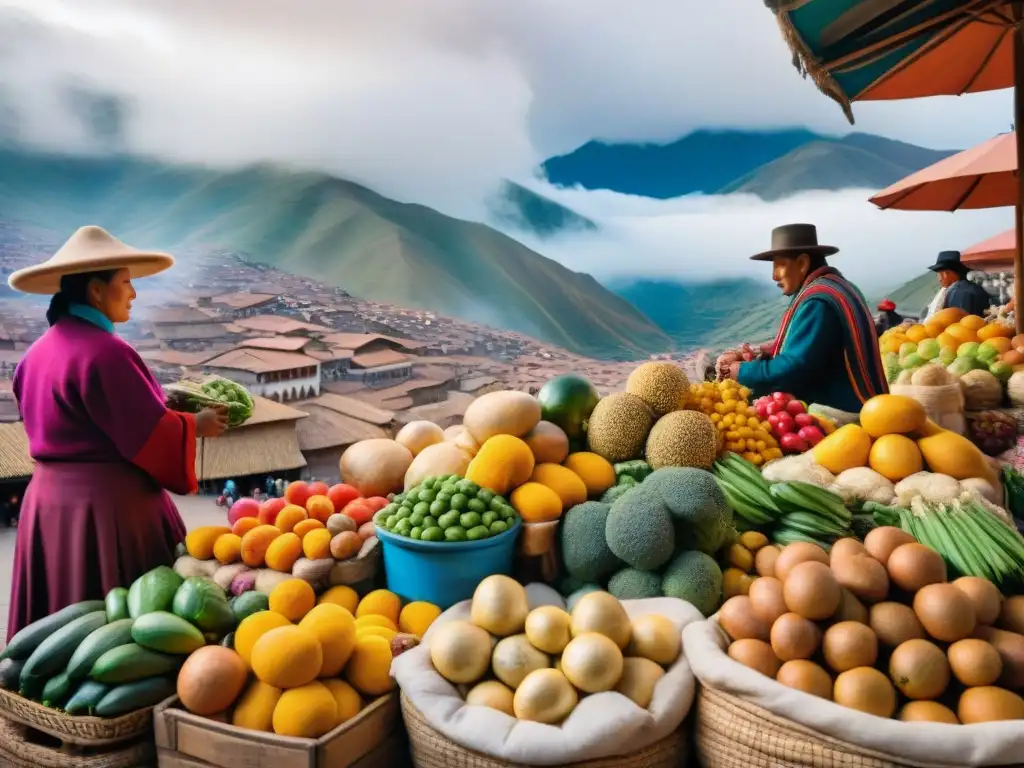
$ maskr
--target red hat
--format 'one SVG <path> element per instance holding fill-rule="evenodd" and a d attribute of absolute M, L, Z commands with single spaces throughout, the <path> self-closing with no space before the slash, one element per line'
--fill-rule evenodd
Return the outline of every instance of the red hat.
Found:
<path fill-rule="evenodd" d="M 896 310 L 896 306 L 894 302 L 887 298 L 883 300 L 879 303 L 877 308 L 881 311 L 885 311 L 887 312 Z"/>

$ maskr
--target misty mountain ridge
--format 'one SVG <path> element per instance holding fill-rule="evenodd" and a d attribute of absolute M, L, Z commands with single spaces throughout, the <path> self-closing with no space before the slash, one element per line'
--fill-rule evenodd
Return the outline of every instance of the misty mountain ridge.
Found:
<path fill-rule="evenodd" d="M 0 150 L 0 212 L 6 218 L 69 233 L 87 221 L 105 227 L 127 241 L 172 251 L 220 247 L 275 267 L 340 287 L 356 297 L 412 308 L 421 308 L 524 333 L 581 354 L 629 359 L 672 348 L 672 339 L 631 304 L 599 284 L 592 276 L 572 271 L 485 224 L 454 219 L 423 205 L 396 202 L 352 181 L 260 164 L 229 172 L 126 157 L 84 158 Z M 522 188 L 513 199 L 528 204 L 522 215 L 527 221 L 539 211 L 551 221 L 586 227 L 573 213 Z"/>
<path fill-rule="evenodd" d="M 699 130 L 668 144 L 589 142 L 571 153 L 546 160 L 542 169 L 551 183 L 563 187 L 581 186 L 587 189 L 605 189 L 626 194 L 666 199 L 694 193 L 709 194 L 751 193 L 772 201 L 805 191 L 862 188 L 879 189 L 955 153 L 955 150 L 934 150 L 870 134 L 854 133 L 839 138 L 801 129 L 773 131 Z"/>

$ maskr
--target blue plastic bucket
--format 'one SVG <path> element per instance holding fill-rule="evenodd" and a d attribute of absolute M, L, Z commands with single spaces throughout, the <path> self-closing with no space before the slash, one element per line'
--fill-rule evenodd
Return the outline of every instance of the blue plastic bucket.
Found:
<path fill-rule="evenodd" d="M 430 542 L 413 539 L 391 533 L 377 524 L 376 534 L 381 543 L 388 589 L 406 601 L 426 601 L 445 609 L 461 601 L 471 598 L 477 585 L 486 577 L 495 574 L 510 575 L 521 522 L 517 520 L 514 526 L 506 532 L 482 540 L 459 542 Z"/>

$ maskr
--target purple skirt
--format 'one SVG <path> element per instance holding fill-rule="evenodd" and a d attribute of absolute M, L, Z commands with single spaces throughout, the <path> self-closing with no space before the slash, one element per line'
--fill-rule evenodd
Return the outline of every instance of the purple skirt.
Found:
<path fill-rule="evenodd" d="M 173 564 L 175 546 L 185 538 L 186 528 L 170 496 L 142 471 L 128 463 L 41 463 L 37 463 L 22 503 L 16 541 L 7 640 L 24 627 L 68 605 L 88 599 L 103 599 L 109 590 L 119 586 L 128 587 L 139 576 L 157 566 Z"/>

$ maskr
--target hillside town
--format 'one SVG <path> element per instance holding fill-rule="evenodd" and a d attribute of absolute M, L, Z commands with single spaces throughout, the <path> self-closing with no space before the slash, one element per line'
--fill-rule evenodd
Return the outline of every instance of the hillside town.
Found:
<path fill-rule="evenodd" d="M 337 480 L 339 457 L 350 444 L 372 437 L 391 437 L 407 422 L 426 419 L 445 427 L 460 423 L 469 403 L 480 394 L 499 389 L 514 389 L 535 394 L 545 380 L 572 370 L 586 375 L 603 393 L 620 387 L 635 364 L 587 359 L 515 332 L 486 327 L 424 311 L 357 299 L 338 288 L 262 265 L 221 249 L 177 254 L 178 266 L 168 274 L 140 282 L 132 320 L 118 331 L 140 354 L 163 385 L 189 377 L 218 376 L 238 382 L 255 395 L 258 405 L 254 418 L 224 439 L 202 446 L 196 463 L 200 478 L 209 490 L 228 479 L 260 479 L 275 472 L 287 478 Z M 25 349 L 46 330 L 45 302 L 7 290 L 6 275 L 48 256 L 49 236 L 0 223 L 0 274 L 5 279 L 0 319 L 0 481 L 26 482 L 32 466 L 10 380 Z"/>

